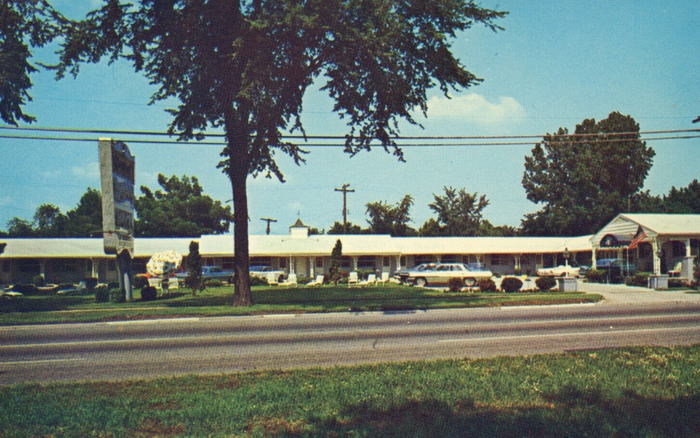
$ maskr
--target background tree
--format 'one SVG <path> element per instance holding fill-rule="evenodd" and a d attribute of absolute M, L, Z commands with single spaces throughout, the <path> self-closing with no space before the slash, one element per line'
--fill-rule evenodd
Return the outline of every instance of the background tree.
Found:
<path fill-rule="evenodd" d="M 416 235 L 416 231 L 408 225 L 411 220 L 410 213 L 410 209 L 413 204 L 413 198 L 408 194 L 393 206 L 383 201 L 373 202 L 366 204 L 366 212 L 369 217 L 368 221 L 369 227 L 368 232 L 374 234 L 389 234 L 393 236 L 403 236 Z"/>
<path fill-rule="evenodd" d="M 191 241 L 189 245 L 189 251 L 186 260 L 186 266 L 188 275 L 186 281 L 187 286 L 192 290 L 193 295 L 196 295 L 197 291 L 201 291 L 204 290 L 205 286 L 202 275 L 202 258 L 199 252 L 199 243 L 195 241 Z"/>
<path fill-rule="evenodd" d="M 252 305 L 249 276 L 247 176 L 265 173 L 284 180 L 273 156 L 275 150 L 288 154 L 299 165 L 305 153 L 298 145 L 282 141 L 282 132 L 303 130 L 300 116 L 305 90 L 323 75 L 325 82 L 321 87 L 335 102 L 334 109 L 349 125 L 345 151 L 354 154 L 369 147 L 375 139 L 387 150 L 396 145 L 392 139 L 398 132 L 398 122 L 402 120 L 415 124 L 411 111 L 427 109 L 427 90 L 436 85 L 446 94 L 450 88 L 468 87 L 480 81 L 451 54 L 451 42 L 458 33 L 478 22 L 496 31 L 495 21 L 506 13 L 482 8 L 468 0 L 401 1 L 397 0 L 211 0 L 207 2 L 183 0 L 162 1 L 144 0 L 125 5 L 116 0 L 105 0 L 103 7 L 90 13 L 84 21 L 72 23 L 65 33 L 57 75 L 77 74 L 81 62 L 99 62 L 104 55 L 111 60 L 126 58 L 158 88 L 151 101 L 177 98 L 181 104 L 170 112 L 174 116 L 168 130 L 183 139 L 199 137 L 199 132 L 209 127 L 223 128 L 228 145 L 223 149 L 221 167 L 231 180 L 234 206 L 235 284 L 234 305 Z M 393 147 L 394 154 L 402 159 L 401 150 Z"/>
<path fill-rule="evenodd" d="M 428 205 L 437 215 L 437 230 L 435 230 L 434 224 L 429 224 L 433 231 L 438 231 L 440 235 L 451 236 L 476 236 L 480 234 L 481 225 L 483 216 L 482 211 L 490 203 L 484 195 L 479 196 L 478 193 L 469 193 L 463 188 L 458 190 L 451 187 L 443 187 L 444 195 L 439 195 L 433 194 L 434 201 Z M 424 230 L 428 230 L 428 223 L 423 226 Z"/>
<path fill-rule="evenodd" d="M 65 236 L 70 237 L 93 237 L 102 235 L 102 206 L 101 191 L 89 187 L 81 197 L 76 207 L 66 213 Z"/>
<path fill-rule="evenodd" d="M 329 277 L 328 281 L 333 283 L 337 285 L 341 277 L 341 270 L 340 270 L 342 262 L 342 243 L 339 238 L 335 244 L 332 250 L 331 255 L 329 271 Z"/>
<path fill-rule="evenodd" d="M 525 216 L 522 222 L 523 233 L 531 235 L 579 235 L 593 233 L 619 213 L 630 209 L 634 195 L 640 191 L 651 166 L 655 152 L 639 139 L 639 126 L 632 117 L 613 112 L 607 118 L 597 122 L 593 119 L 587 119 L 577 126 L 574 135 L 570 135 L 567 129 L 561 127 L 556 135 L 547 135 L 532 150 L 532 155 L 525 157 L 525 172 L 522 181 L 529 201 L 545 204 L 540 211 Z"/>
<path fill-rule="evenodd" d="M 45 0 L 3 0 L 0 5 L 0 119 L 15 126 L 19 122 L 32 123 L 35 118 L 23 112 L 23 107 L 27 102 L 32 100 L 28 92 L 32 85 L 30 74 L 38 70 L 30 61 L 32 57 L 31 48 L 44 46 L 56 36 L 63 19 Z"/>
<path fill-rule="evenodd" d="M 52 204 L 42 204 L 35 210 L 33 226 L 37 236 L 42 237 L 53 237 L 64 236 L 64 232 L 65 224 L 67 219 L 65 215 L 61 213 L 60 208 Z"/>
<path fill-rule="evenodd" d="M 328 229 L 327 234 L 367 234 L 368 231 L 366 229 L 362 229 L 361 226 L 348 222 L 346 230 L 344 224 L 336 221 L 332 226 Z"/>
<path fill-rule="evenodd" d="M 136 199 L 136 205 L 137 219 L 135 225 L 136 236 L 161 237 L 169 236 L 178 237 L 196 237 L 205 234 L 220 234 L 228 231 L 233 216 L 228 206 L 223 206 L 220 201 L 213 200 L 210 196 L 203 194 L 203 190 L 196 177 L 183 176 L 179 179 L 176 175 L 168 178 L 159 173 L 158 182 L 163 190 L 157 190 L 153 192 L 147 187 L 141 186 L 141 191 L 143 195 Z"/>
<path fill-rule="evenodd" d="M 7 226 L 7 233 L 6 233 L 8 237 L 36 237 L 36 232 L 33 227 L 31 222 L 17 217 L 14 217 L 8 221 Z"/>

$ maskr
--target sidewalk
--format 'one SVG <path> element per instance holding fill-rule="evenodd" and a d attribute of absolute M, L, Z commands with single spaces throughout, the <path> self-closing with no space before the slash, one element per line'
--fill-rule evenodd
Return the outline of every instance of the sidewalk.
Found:
<path fill-rule="evenodd" d="M 631 304 L 673 302 L 678 303 L 700 303 L 700 293 L 688 293 L 684 291 L 658 291 L 643 287 L 629 286 L 622 284 L 613 284 L 591 283 L 578 280 L 578 290 L 602 295 L 604 299 L 603 303 L 609 303 L 620 304 L 629 303 Z"/>

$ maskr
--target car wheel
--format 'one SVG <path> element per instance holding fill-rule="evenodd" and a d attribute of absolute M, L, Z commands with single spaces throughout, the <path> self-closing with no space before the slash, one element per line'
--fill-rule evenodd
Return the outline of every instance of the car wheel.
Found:
<path fill-rule="evenodd" d="M 425 278 L 417 278 L 415 282 L 415 285 L 418 287 L 425 287 L 427 284 L 427 282 Z"/>
<path fill-rule="evenodd" d="M 464 278 L 463 282 L 466 287 L 472 287 L 476 285 L 476 279 L 474 278 Z"/>

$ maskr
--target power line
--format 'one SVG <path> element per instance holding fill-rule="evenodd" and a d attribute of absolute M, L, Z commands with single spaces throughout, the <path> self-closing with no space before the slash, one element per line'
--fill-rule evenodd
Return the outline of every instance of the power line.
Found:
<path fill-rule="evenodd" d="M 471 142 L 447 143 L 443 142 L 421 143 L 396 143 L 397 147 L 404 148 L 419 147 L 423 148 L 432 147 L 470 147 L 493 146 L 532 146 L 535 142 Z M 688 135 L 685 136 L 647 137 L 639 138 L 625 138 L 585 139 L 570 141 L 549 141 L 548 144 L 595 144 L 629 142 L 691 139 L 700 138 L 700 135 Z M 144 144 L 204 146 L 228 146 L 225 142 L 159 140 L 134 138 L 120 138 L 115 140 L 131 144 Z M 97 138 L 79 137 L 69 137 L 26 135 L 10 135 L 0 134 L 0 139 L 34 140 L 51 141 L 86 142 L 96 142 Z M 346 147 L 345 143 L 303 143 L 295 142 L 294 144 L 300 147 L 314 148 L 319 147 Z M 382 147 L 382 144 L 370 144 L 371 147 Z"/>
<path fill-rule="evenodd" d="M 393 140 L 476 140 L 499 139 L 537 139 L 545 137 L 595 137 L 600 135 L 615 136 L 638 135 L 652 135 L 686 133 L 700 132 L 700 129 L 676 130 L 635 131 L 602 133 L 578 133 L 556 134 L 512 135 L 474 136 L 393 136 Z M 52 127 L 21 127 L 5 125 L 0 125 L 0 129 L 7 130 L 48 132 L 61 133 L 82 133 L 122 135 L 165 136 L 178 135 L 162 131 L 126 130 L 91 129 Z M 349 137 L 342 135 L 283 135 L 279 138 L 290 139 L 324 139 L 335 140 L 340 139 L 344 140 Z M 227 134 L 219 133 L 200 133 L 203 137 L 225 138 Z"/>

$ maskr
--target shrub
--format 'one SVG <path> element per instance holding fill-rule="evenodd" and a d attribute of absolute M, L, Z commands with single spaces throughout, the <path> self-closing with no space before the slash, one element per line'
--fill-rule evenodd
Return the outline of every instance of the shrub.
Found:
<path fill-rule="evenodd" d="M 109 290 L 108 286 L 102 285 L 95 288 L 95 297 L 97 302 L 108 302 L 110 297 Z"/>
<path fill-rule="evenodd" d="M 651 273 L 645 273 L 641 272 L 633 275 L 625 279 L 625 284 L 631 286 L 635 286 L 648 287 L 648 280 Z"/>
<path fill-rule="evenodd" d="M 38 287 L 45 286 L 46 282 L 45 277 L 39 274 L 33 277 L 32 282 L 34 285 Z"/>
<path fill-rule="evenodd" d="M 556 284 L 556 280 L 554 278 L 550 277 L 540 277 L 535 280 L 535 282 L 539 290 L 544 292 L 549 290 L 553 288 Z"/>
<path fill-rule="evenodd" d="M 606 271 L 597 270 L 591 269 L 593 270 L 590 270 L 585 274 L 586 278 L 589 282 L 601 283 L 605 282 L 607 274 Z"/>
<path fill-rule="evenodd" d="M 504 277 L 501 283 L 501 289 L 505 292 L 509 293 L 518 291 L 522 287 L 523 283 L 520 279 L 513 277 Z"/>
<path fill-rule="evenodd" d="M 668 287 L 671 288 L 681 288 L 687 286 L 686 281 L 682 279 L 678 278 L 669 278 L 668 281 Z"/>
<path fill-rule="evenodd" d="M 141 275 L 137 275 L 134 279 L 133 287 L 136 289 L 142 289 L 145 287 L 149 286 L 147 278 Z"/>
<path fill-rule="evenodd" d="M 113 288 L 109 290 L 109 301 L 112 302 L 117 303 L 121 303 L 125 301 L 125 297 L 123 292 L 122 292 L 121 288 Z"/>
<path fill-rule="evenodd" d="M 253 286 L 263 286 L 268 284 L 266 280 L 266 279 L 259 277 L 255 276 L 251 276 L 250 279 L 250 285 Z"/>
<path fill-rule="evenodd" d="M 464 284 L 462 279 L 458 278 L 450 278 L 448 281 L 448 290 L 451 292 L 460 292 Z"/>
<path fill-rule="evenodd" d="M 204 282 L 206 287 L 220 287 L 224 285 L 224 283 L 222 280 L 213 278 L 211 279 L 206 279 Z"/>
<path fill-rule="evenodd" d="M 480 279 L 478 283 L 479 288 L 481 292 L 495 292 L 498 290 L 494 281 L 490 279 Z"/>
<path fill-rule="evenodd" d="M 157 297 L 157 290 L 155 287 L 151 286 L 148 286 L 141 288 L 141 299 L 144 301 L 151 301 L 156 299 Z"/>
<path fill-rule="evenodd" d="M 700 287 L 700 263 L 699 263 L 695 266 L 694 273 L 694 281 L 695 287 Z"/>

